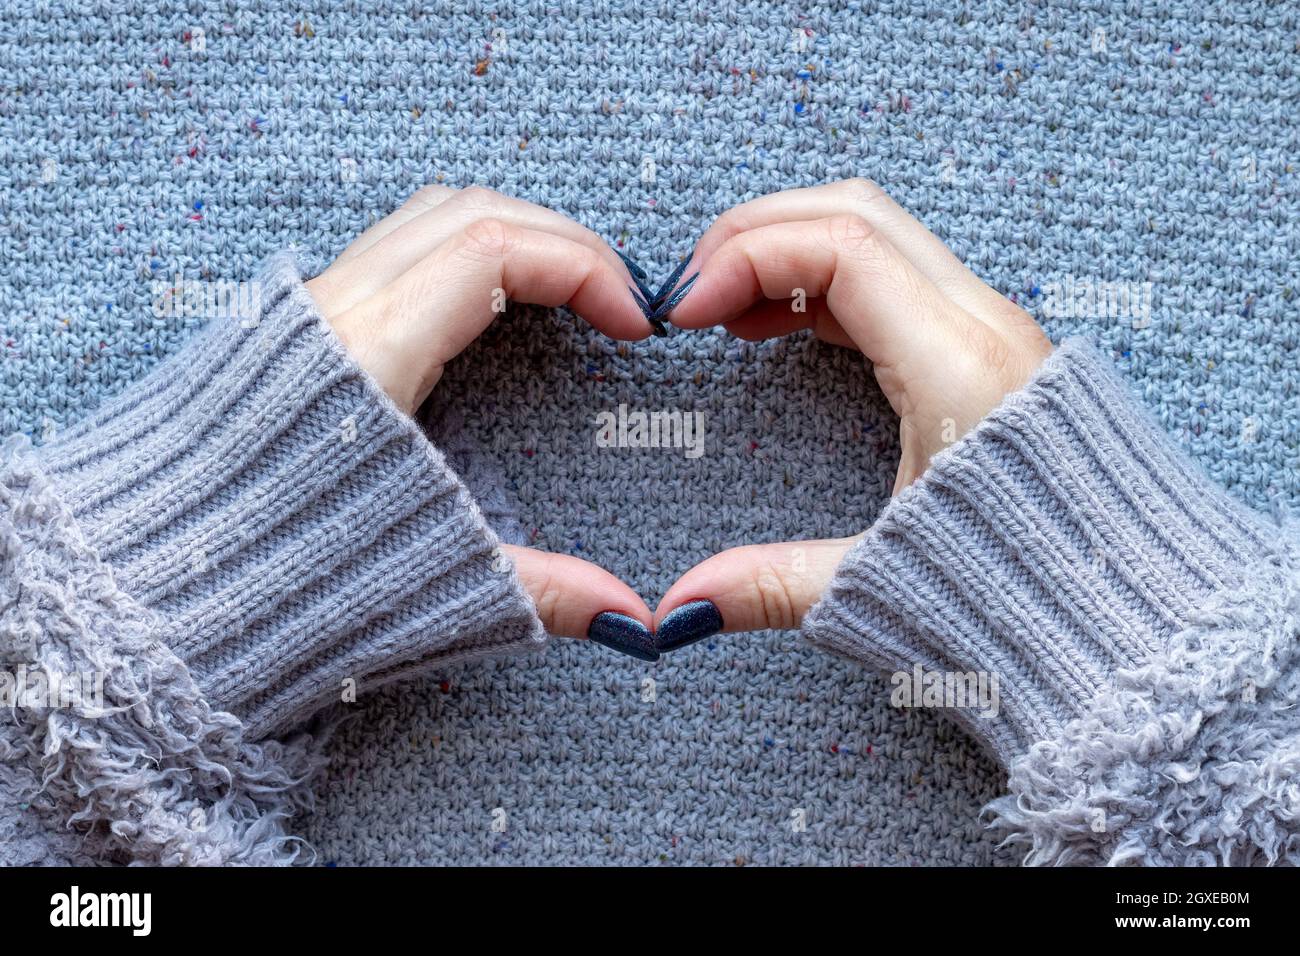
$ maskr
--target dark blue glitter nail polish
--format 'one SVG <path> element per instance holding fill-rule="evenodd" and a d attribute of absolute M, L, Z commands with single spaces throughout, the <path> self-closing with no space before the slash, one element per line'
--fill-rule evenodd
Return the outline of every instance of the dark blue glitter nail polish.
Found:
<path fill-rule="evenodd" d="M 587 635 L 588 639 L 605 646 L 641 660 L 654 662 L 659 659 L 659 653 L 655 646 L 654 636 L 646 626 L 632 617 L 614 611 L 604 611 L 592 619 Z"/>
<path fill-rule="evenodd" d="M 656 312 L 657 317 L 662 318 L 672 311 L 688 293 L 699 276 L 698 272 L 693 275 L 678 289 L 670 296 L 665 299 L 659 306 Z"/>
<path fill-rule="evenodd" d="M 628 256 L 615 249 L 616 254 L 622 260 L 629 270 L 634 279 L 639 285 L 643 283 L 647 276 L 644 270 Z"/>
<path fill-rule="evenodd" d="M 664 324 L 666 317 L 687 294 L 698 276 L 698 272 L 678 288 L 677 284 L 694 256 L 694 248 L 691 255 L 679 263 L 657 291 L 648 286 L 648 274 L 630 258 L 617 250 L 615 252 L 627 267 L 635 287 L 628 286 L 634 299 L 656 336 L 667 336 L 667 331 Z"/>
<path fill-rule="evenodd" d="M 653 334 L 660 337 L 666 336 L 667 332 L 661 320 L 654 310 L 642 297 L 634 288 L 628 287 L 633 296 L 634 300 L 651 326 Z"/>
<path fill-rule="evenodd" d="M 663 303 L 674 289 L 688 265 L 690 260 L 683 261 L 675 268 L 666 281 L 662 284 L 652 300 L 656 307 Z"/>
<path fill-rule="evenodd" d="M 700 641 L 720 631 L 723 626 L 723 619 L 717 607 L 710 600 L 696 600 L 683 605 L 668 614 L 659 625 L 655 638 L 655 646 L 662 652 L 671 651 Z"/>

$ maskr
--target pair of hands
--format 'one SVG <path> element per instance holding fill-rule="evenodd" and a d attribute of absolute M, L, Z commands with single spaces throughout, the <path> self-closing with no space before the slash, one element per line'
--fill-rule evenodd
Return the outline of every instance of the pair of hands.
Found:
<path fill-rule="evenodd" d="M 920 477 L 933 455 L 965 433 L 1031 376 L 1053 346 L 1028 314 L 979 280 L 947 248 L 873 182 L 853 180 L 772 194 L 728 210 L 701 237 L 686 273 L 700 272 L 694 288 L 670 316 L 678 328 L 695 329 L 721 324 L 738 337 L 757 341 L 810 327 L 821 340 L 861 350 L 900 421 L 901 457 L 894 493 Z M 435 387 L 447 363 L 471 343 L 498 314 L 499 297 L 549 307 L 565 305 L 605 334 L 621 340 L 643 340 L 652 330 L 628 290 L 633 281 L 619 256 L 593 232 L 557 212 L 480 188 L 427 187 L 417 191 L 403 207 L 368 230 L 306 288 L 347 349 L 402 410 L 412 414 Z M 655 630 L 668 612 L 697 599 L 713 601 L 728 631 L 795 627 L 819 597 L 856 537 L 746 546 L 722 552 L 693 567 L 672 586 L 654 613 L 634 591 L 607 571 L 579 558 L 504 545 L 550 634 L 585 638 L 592 619 L 603 611 L 618 611 Z M 793 311 L 790 300 L 804 290 L 806 310 Z"/>

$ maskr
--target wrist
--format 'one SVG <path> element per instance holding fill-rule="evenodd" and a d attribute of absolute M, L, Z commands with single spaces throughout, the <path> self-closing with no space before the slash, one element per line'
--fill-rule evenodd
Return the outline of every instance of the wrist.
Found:
<path fill-rule="evenodd" d="M 1144 661 L 1215 591 L 1234 586 L 1270 545 L 1269 523 L 1232 500 L 1188 461 L 1129 394 L 1105 361 L 1077 340 L 1064 343 L 1023 389 L 1009 397 L 969 434 L 937 456 L 922 479 L 896 497 L 845 559 L 821 600 L 804 622 L 812 642 L 895 672 L 910 673 L 916 664 L 941 676 L 980 674 L 1000 687 L 1000 712 L 991 720 L 969 707 L 953 707 L 953 714 L 1005 763 L 1037 740 L 1053 737 L 1112 681 L 1116 672 Z"/>
<path fill-rule="evenodd" d="M 463 657 L 532 649 L 545 638 L 531 606 L 473 500 L 444 458 L 354 360 L 322 319 L 289 257 L 280 256 L 260 275 L 262 310 L 254 322 L 214 322 L 163 367 L 42 450 L 44 466 L 69 502 L 84 532 L 128 593 L 163 616 L 169 642 L 214 704 L 240 716 L 255 735 L 279 731 L 340 694 L 341 682 L 350 678 L 360 690 Z"/>

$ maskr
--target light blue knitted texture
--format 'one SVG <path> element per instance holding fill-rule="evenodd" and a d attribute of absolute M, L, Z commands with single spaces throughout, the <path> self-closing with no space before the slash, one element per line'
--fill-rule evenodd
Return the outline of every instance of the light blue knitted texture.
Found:
<path fill-rule="evenodd" d="M 261 306 L 251 319 L 216 318 L 163 368 L 44 445 L 39 459 L 100 559 L 112 565 L 117 585 L 166 621 L 158 637 L 185 662 L 213 706 L 239 716 L 251 741 L 297 728 L 324 705 L 373 693 L 385 683 L 466 658 L 540 650 L 546 637 L 532 606 L 468 491 L 412 421 L 368 379 L 320 317 L 289 256 L 280 254 L 257 274 Z"/>
<path fill-rule="evenodd" d="M 1153 283 L 1150 326 L 1091 307 L 1045 320 L 1050 332 L 1093 332 L 1168 428 L 1219 481 L 1250 502 L 1297 499 L 1297 232 L 1295 12 L 1283 4 L 1170 4 L 1139 18 L 1101 3 L 1015 4 L 521 3 L 507 13 L 472 1 L 421 14 L 417 3 L 319 5 L 305 16 L 271 4 L 31 6 L 0 13 L 0 431 L 46 432 L 71 423 L 178 345 L 201 320 L 151 317 L 151 280 L 174 276 L 245 279 L 264 255 L 295 242 L 322 263 L 422 182 L 483 183 L 572 214 L 650 264 L 684 254 L 714 214 L 752 195 L 859 174 L 878 179 L 993 285 L 1041 315 L 1049 284 L 1090 278 Z M 541 660 L 479 667 L 378 699 L 339 741 L 309 834 L 327 859 L 349 862 L 987 862 L 995 856 L 975 814 L 1000 784 L 976 746 L 926 712 L 890 710 L 886 684 L 841 661 L 795 647 L 791 634 L 719 638 L 651 668 L 583 646 L 556 647 Z M 559 316 L 523 312 L 488 333 L 438 390 L 507 475 L 534 543 L 601 562 L 654 602 L 683 568 L 733 543 L 852 533 L 868 526 L 886 498 L 895 458 L 892 418 L 854 356 L 800 340 L 751 346 L 703 332 L 621 349 Z M 704 411 L 709 438 L 703 458 L 593 447 L 594 414 L 619 405 Z"/>
<path fill-rule="evenodd" d="M 995 675 L 999 684 L 972 706 L 949 706 L 973 735 L 986 742 L 1006 767 L 1040 741 L 1058 741 L 1065 725 L 1091 711 L 1095 699 L 1115 686 L 1117 672 L 1164 660 L 1181 645 L 1212 643 L 1196 635 L 1200 609 L 1222 594 L 1239 595 L 1269 576 L 1269 556 L 1286 553 L 1286 535 L 1268 516 L 1241 506 L 1179 453 L 1102 358 L 1082 340 L 1073 337 L 1060 345 L 1023 388 L 1008 396 L 962 439 L 934 456 L 922 478 L 898 494 L 841 563 L 821 600 L 806 616 L 802 629 L 814 643 L 894 673 Z M 1279 626 L 1275 652 L 1253 656 L 1238 648 L 1243 667 L 1277 666 L 1288 673 L 1297 635 Z M 1257 614 L 1285 617 L 1287 601 L 1259 592 Z M 1247 711 L 1238 732 L 1247 737 L 1261 718 Z M 1193 767 L 1210 758 L 1189 753 L 1179 757 Z M 1257 709 L 1289 710 L 1282 698 Z M 1294 591 L 1298 583 L 1281 575 L 1283 587 Z M 1226 618 L 1220 630 L 1231 635 L 1234 622 Z M 912 697 L 900 699 L 912 707 L 925 702 Z M 1277 758 L 1291 757 L 1279 740 Z"/>

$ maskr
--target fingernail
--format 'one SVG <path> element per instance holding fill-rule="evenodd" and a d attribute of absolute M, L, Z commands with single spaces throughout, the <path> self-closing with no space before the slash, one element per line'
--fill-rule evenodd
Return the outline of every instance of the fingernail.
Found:
<path fill-rule="evenodd" d="M 637 290 L 629 286 L 628 289 L 633 296 L 634 300 L 640 309 L 647 318 L 653 315 L 654 311 L 647 300 L 640 295 Z"/>
<path fill-rule="evenodd" d="M 661 318 L 671 313 L 690 291 L 699 276 L 698 272 L 693 275 L 670 296 L 657 307 L 656 314 Z"/>
<path fill-rule="evenodd" d="M 628 287 L 641 311 L 650 325 L 655 336 L 664 337 L 667 333 L 662 321 L 653 308 L 638 294 L 637 290 Z"/>
<path fill-rule="evenodd" d="M 616 254 L 624 263 L 628 269 L 631 276 L 640 283 L 646 279 L 647 275 L 643 269 L 633 260 L 628 256 L 621 252 L 615 249 Z"/>
<path fill-rule="evenodd" d="M 676 287 L 678 282 L 690 263 L 689 259 L 680 262 L 674 269 L 670 275 L 661 285 L 650 302 L 657 307 L 664 302 Z"/>
<path fill-rule="evenodd" d="M 712 601 L 703 599 L 687 603 L 670 612 L 659 625 L 655 637 L 655 646 L 662 652 L 671 651 L 698 642 L 720 631 L 723 626 L 722 616 Z"/>
<path fill-rule="evenodd" d="M 587 633 L 588 639 L 607 647 L 644 661 L 657 661 L 660 655 L 655 646 L 654 636 L 646 626 L 632 617 L 614 611 L 604 611 L 594 617 Z"/>

